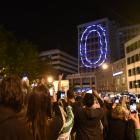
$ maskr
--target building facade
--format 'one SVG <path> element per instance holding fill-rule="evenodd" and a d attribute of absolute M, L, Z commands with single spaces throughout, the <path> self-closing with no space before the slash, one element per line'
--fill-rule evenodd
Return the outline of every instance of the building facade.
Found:
<path fill-rule="evenodd" d="M 112 69 L 113 73 L 112 74 L 113 82 L 112 82 L 114 89 L 114 91 L 121 92 L 126 91 L 127 89 L 127 82 L 126 67 L 126 59 L 124 58 L 120 59 L 119 60 L 114 62 L 112 65 Z"/>
<path fill-rule="evenodd" d="M 94 74 L 92 73 L 83 74 L 85 73 L 81 74 L 83 73 L 79 74 L 76 74 L 68 75 L 67 78 L 68 79 L 70 84 L 70 88 L 73 88 L 75 92 L 84 92 L 89 90 L 93 88 L 96 88 L 96 83 L 95 85 L 96 81 L 96 78 Z"/>
<path fill-rule="evenodd" d="M 140 35 L 137 36 L 125 43 L 125 50 L 126 62 L 126 66 L 127 80 L 127 84 L 128 90 L 129 92 L 138 93 L 140 94 Z"/>
<path fill-rule="evenodd" d="M 72 86 L 77 86 L 81 87 L 85 86 L 83 81 L 87 81 L 86 84 L 87 87 L 96 87 L 97 90 L 112 91 L 118 91 L 120 92 L 126 90 L 130 90 L 129 86 L 130 87 L 131 85 L 131 91 L 135 91 L 132 88 L 133 82 L 135 81 L 137 85 L 136 92 L 138 89 L 138 82 L 136 78 L 135 79 L 131 79 L 131 81 L 127 82 L 127 79 L 131 78 L 127 76 L 127 69 L 128 68 L 130 64 L 126 64 L 128 60 L 125 59 L 125 49 L 124 45 L 127 41 L 136 36 L 140 33 L 140 25 L 136 25 L 124 27 L 120 28 L 114 21 L 111 21 L 106 18 L 105 18 L 98 20 L 79 25 L 78 28 L 78 74 L 70 75 L 68 77 Z M 107 70 L 103 70 L 101 66 L 105 63 L 106 63 L 110 66 Z M 126 57 L 129 57 L 129 53 L 127 52 Z M 134 65 L 137 66 L 136 62 Z M 93 80 L 95 82 L 90 82 Z M 92 85 L 90 84 L 93 83 Z M 135 76 L 136 77 L 136 73 Z"/>
<path fill-rule="evenodd" d="M 125 27 L 119 28 L 116 33 L 117 33 L 117 45 L 119 49 L 119 58 L 124 58 L 125 56 L 125 49 L 123 48 L 125 48 L 124 44 L 132 38 L 140 34 L 140 24 L 136 25 L 134 25 Z"/>
<path fill-rule="evenodd" d="M 114 32 L 116 29 L 116 27 L 114 23 L 110 21 L 106 18 L 83 24 L 78 26 L 78 73 L 84 73 L 93 72 L 100 68 L 100 67 L 103 63 L 108 62 L 108 63 L 117 58 L 118 58 L 117 51 L 118 53 L 117 48 L 115 45 L 116 40 Z M 116 55 L 113 55 L 114 54 Z"/>
<path fill-rule="evenodd" d="M 59 50 L 60 49 L 54 49 L 52 50 L 44 51 L 40 53 L 40 56 L 41 60 L 48 62 L 49 62 L 49 65 L 50 63 L 53 67 L 54 68 L 60 72 L 61 73 L 66 74 L 64 75 L 70 74 L 77 73 L 78 69 L 78 64 L 77 60 L 78 62 L 77 58 L 74 57 L 64 52 Z"/>

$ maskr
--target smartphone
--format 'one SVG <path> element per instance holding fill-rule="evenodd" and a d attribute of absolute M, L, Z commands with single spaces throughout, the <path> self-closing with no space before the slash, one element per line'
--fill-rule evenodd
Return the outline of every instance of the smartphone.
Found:
<path fill-rule="evenodd" d="M 91 93 L 93 93 L 92 90 L 92 89 L 85 92 L 87 93 L 93 94 Z"/>
<path fill-rule="evenodd" d="M 119 99 L 116 99 L 115 102 L 117 105 L 119 103 Z"/>
<path fill-rule="evenodd" d="M 28 80 L 28 77 L 26 76 L 21 79 L 24 81 Z"/>
<path fill-rule="evenodd" d="M 54 91 L 53 88 L 51 88 L 49 89 L 50 95 L 51 96 L 53 96 Z"/>
<path fill-rule="evenodd" d="M 131 113 L 136 113 L 136 109 L 137 109 L 136 103 L 134 103 L 130 105 L 130 109 Z"/>
<path fill-rule="evenodd" d="M 65 97 L 65 92 L 61 92 L 61 99 L 64 99 Z"/>

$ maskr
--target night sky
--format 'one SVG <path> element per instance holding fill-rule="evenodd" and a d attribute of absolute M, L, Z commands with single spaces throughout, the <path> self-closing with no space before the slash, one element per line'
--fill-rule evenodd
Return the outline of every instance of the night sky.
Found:
<path fill-rule="evenodd" d="M 114 0 L 110 1 L 104 0 L 93 0 L 76 2 L 66 0 L 64 1 L 58 0 L 58 2 L 51 2 L 47 1 L 46 3 L 42 3 L 39 1 L 35 3 L 31 1 L 30 2 L 19 2 L 4 4 L 0 4 L 0 24 L 4 26 L 8 31 L 13 32 L 18 40 L 27 40 L 31 41 L 35 44 L 37 44 L 40 51 L 45 50 L 57 48 L 61 49 L 77 57 L 77 52 L 78 48 L 77 43 L 77 25 L 81 24 L 105 17 L 109 17 L 109 19 L 118 21 L 121 26 L 133 24 L 140 24 L 140 0 L 131 0 L 129 3 L 129 0 Z"/>

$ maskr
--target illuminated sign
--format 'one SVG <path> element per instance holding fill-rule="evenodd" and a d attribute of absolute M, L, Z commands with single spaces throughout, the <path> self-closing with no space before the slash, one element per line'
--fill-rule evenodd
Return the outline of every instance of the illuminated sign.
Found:
<path fill-rule="evenodd" d="M 117 76 L 123 74 L 123 71 L 119 71 L 121 72 L 114 73 L 113 76 Z"/>
<path fill-rule="evenodd" d="M 84 66 L 87 67 L 91 68 L 95 68 L 101 65 L 105 62 L 107 55 L 108 50 L 107 45 L 107 40 L 106 35 L 107 37 L 105 29 L 100 25 L 90 25 L 92 26 L 88 26 L 84 31 L 82 34 L 80 41 L 80 54 L 81 60 Z M 99 50 L 99 54 L 96 55 L 99 56 L 97 59 L 93 58 L 95 59 L 90 58 L 90 57 L 87 50 L 87 41 L 89 37 L 89 36 L 92 32 L 96 32 L 98 34 L 99 42 L 98 41 L 99 46 L 98 44 Z"/>

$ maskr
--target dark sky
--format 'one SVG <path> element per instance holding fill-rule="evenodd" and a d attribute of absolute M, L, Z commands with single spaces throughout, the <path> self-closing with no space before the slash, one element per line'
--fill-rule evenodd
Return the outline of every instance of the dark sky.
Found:
<path fill-rule="evenodd" d="M 74 1 L 66 0 L 64 1 L 58 0 L 58 2 L 50 1 L 50 2 L 46 0 L 47 2 L 42 3 L 39 1 L 35 3 L 31 1 L 25 2 L 19 2 L 4 4 L 0 4 L 0 24 L 4 25 L 6 29 L 14 33 L 17 39 L 22 40 L 29 40 L 38 45 L 39 50 L 47 50 L 53 48 L 59 48 L 67 52 L 76 56 L 78 48 L 77 43 L 77 25 L 98 19 L 102 18 L 107 17 L 120 23 L 121 25 L 140 24 L 140 0 L 110 0 L 111 1 L 103 0 L 82 0 L 78 2 Z"/>

